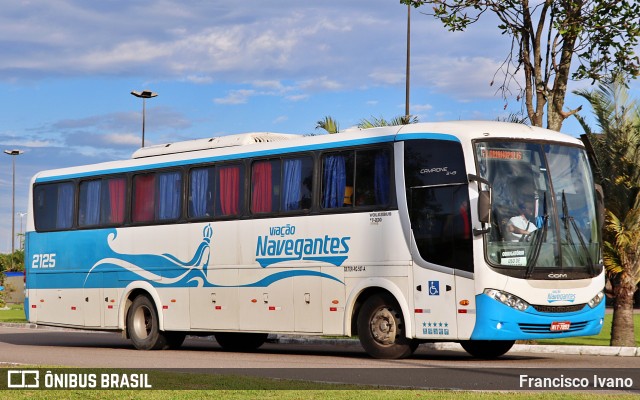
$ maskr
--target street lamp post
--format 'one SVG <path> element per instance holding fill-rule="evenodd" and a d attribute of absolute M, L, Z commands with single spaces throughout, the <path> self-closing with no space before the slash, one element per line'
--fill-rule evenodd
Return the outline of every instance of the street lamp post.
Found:
<path fill-rule="evenodd" d="M 13 259 L 15 248 L 15 157 L 23 153 L 23 150 L 12 149 L 14 150 L 4 150 L 4 153 L 12 156 L 12 211 L 11 234 L 11 269 L 14 270 L 14 257 Z"/>
<path fill-rule="evenodd" d="M 409 111 L 410 107 L 409 105 L 410 97 L 410 22 L 411 20 L 410 15 L 411 5 L 407 5 L 407 22 L 406 57 L 406 65 L 405 100 L 405 117 L 406 119 L 405 124 L 409 124 Z"/>
<path fill-rule="evenodd" d="M 142 123 L 142 147 L 146 146 L 145 145 L 145 119 L 146 109 L 145 105 L 146 99 L 152 98 L 157 96 L 158 94 L 154 92 L 147 90 L 143 90 L 142 92 L 132 91 L 130 93 L 136 97 L 144 99 L 143 100 Z"/>
<path fill-rule="evenodd" d="M 24 250 L 24 241 L 25 239 L 24 234 L 25 236 L 23 221 L 23 217 L 27 215 L 27 213 L 25 212 L 18 212 L 15 214 L 19 215 L 20 219 L 20 225 L 21 245 L 21 250 Z"/>

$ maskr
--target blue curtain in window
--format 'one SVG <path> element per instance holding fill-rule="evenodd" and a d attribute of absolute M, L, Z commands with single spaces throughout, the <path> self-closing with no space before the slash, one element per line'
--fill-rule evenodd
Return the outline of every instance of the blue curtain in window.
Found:
<path fill-rule="evenodd" d="M 181 186 L 181 176 L 180 172 L 172 172 L 159 174 L 158 219 L 162 220 L 179 218 L 180 213 L 180 208 L 181 204 L 180 200 Z"/>
<path fill-rule="evenodd" d="M 100 213 L 101 187 L 101 180 L 95 180 L 84 183 L 86 192 L 86 197 L 80 201 L 80 207 L 84 206 L 84 210 L 80 210 L 80 215 L 84 215 L 84 221 L 79 221 L 80 225 L 95 225 L 99 224 Z"/>
<path fill-rule="evenodd" d="M 389 191 L 390 187 L 389 172 L 389 155 L 387 151 L 380 151 L 375 155 L 374 166 L 374 188 L 376 204 L 381 205 L 386 205 L 389 201 Z"/>
<path fill-rule="evenodd" d="M 332 155 L 325 158 L 323 177 L 323 189 L 322 208 L 331 208 L 342 207 L 344 203 L 344 199 L 346 183 L 346 177 L 345 158 L 340 155 Z"/>
<path fill-rule="evenodd" d="M 297 210 L 300 209 L 300 203 L 302 192 L 302 159 L 290 159 L 284 161 L 284 171 L 283 194 L 283 211 Z"/>
<path fill-rule="evenodd" d="M 73 209 L 74 195 L 73 184 L 69 183 L 58 185 L 57 202 L 56 229 L 66 229 L 71 228 L 73 221 Z"/>
<path fill-rule="evenodd" d="M 190 187 L 191 191 L 190 196 L 191 200 L 190 205 L 190 211 L 189 216 L 197 218 L 206 216 L 207 212 L 207 194 L 209 191 L 208 185 L 209 179 L 209 169 L 204 168 L 202 169 L 196 169 L 191 171 L 191 178 Z"/>

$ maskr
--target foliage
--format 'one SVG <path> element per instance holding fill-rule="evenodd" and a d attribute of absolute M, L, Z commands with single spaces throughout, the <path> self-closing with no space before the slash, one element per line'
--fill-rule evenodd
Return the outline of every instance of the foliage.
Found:
<path fill-rule="evenodd" d="M 326 131 L 326 132 L 330 134 L 334 134 L 339 132 L 339 126 L 337 122 L 333 118 L 329 116 L 325 116 L 324 119 L 318 121 L 316 127 L 316 129 L 322 129 Z"/>
<path fill-rule="evenodd" d="M 414 116 L 408 116 L 404 115 L 402 116 L 398 116 L 388 121 L 383 118 L 371 117 L 371 119 L 362 119 L 357 127 L 361 129 L 367 129 L 375 127 L 390 126 L 402 125 L 416 123 L 418 122 L 418 117 Z M 316 129 L 322 129 L 330 134 L 339 133 L 339 126 L 336 120 L 330 116 L 326 116 L 317 122 Z"/>
<path fill-rule="evenodd" d="M 12 254 L 0 254 L 0 286 L 4 286 L 5 271 L 24 271 L 24 250 L 17 250 Z M 0 291 L 0 308 L 5 307 L 5 301 L 4 299 L 5 291 Z M 13 259 L 13 269 L 12 266 L 12 257 Z"/>
<path fill-rule="evenodd" d="M 372 116 L 371 119 L 362 119 L 358 125 L 358 128 L 363 129 L 367 129 L 375 127 L 390 126 L 404 125 L 418 122 L 418 117 L 409 115 L 404 115 L 395 117 L 389 121 L 386 120 L 382 117 L 378 118 Z"/>
<path fill-rule="evenodd" d="M 546 345 L 562 345 L 585 346 L 609 346 L 611 341 L 612 315 L 607 313 L 604 317 L 603 325 L 600 334 L 591 336 L 576 337 L 572 337 L 556 339 L 552 339 L 534 340 L 535 344 Z M 633 318 L 635 327 L 635 347 L 640 347 L 640 314 L 634 314 Z"/>
<path fill-rule="evenodd" d="M 511 38 L 511 49 L 494 77 L 500 73 L 505 75 L 499 89 L 505 101 L 512 94 L 511 87 L 516 85 L 518 102 L 523 97 L 529 119 L 534 126 L 542 126 L 545 109 L 547 113 L 547 128 L 559 131 L 566 118 L 580 110 L 563 111 L 568 79 L 589 79 L 596 81 L 608 76 L 623 73 L 627 76 L 636 77 L 640 71 L 639 58 L 634 52 L 640 33 L 640 4 L 635 0 L 628 1 L 608 0 L 546 0 L 542 1 L 516 0 L 401 0 L 400 2 L 417 8 L 427 4 L 432 6 L 431 12 L 424 12 L 439 20 L 451 31 L 463 31 L 478 20 L 487 12 L 495 14 L 499 21 L 498 30 Z M 517 76 L 524 72 L 524 88 L 519 82 Z M 575 61 L 578 66 L 572 72 L 572 65 Z"/>
<path fill-rule="evenodd" d="M 529 125 L 529 120 L 528 116 L 525 116 L 521 113 L 508 113 L 510 114 L 506 117 L 502 117 L 504 118 L 498 117 L 496 120 L 498 121 L 514 123 L 520 124 Z"/>
<path fill-rule="evenodd" d="M 17 250 L 12 254 L 0 254 L 0 271 L 24 271 L 24 250 Z M 13 258 L 13 264 L 11 263 Z"/>
<path fill-rule="evenodd" d="M 640 281 L 640 205 L 640 107 L 635 100 L 630 100 L 623 79 L 618 76 L 599 85 L 597 90 L 584 90 L 574 92 L 590 102 L 602 133 L 594 134 L 592 128 L 587 125 L 583 119 L 579 119 L 588 134 L 583 137 L 593 150 L 595 158 L 595 170 L 605 192 L 606 220 L 604 234 L 603 261 L 612 285 L 612 294 L 615 299 L 611 344 L 633 346 L 633 297 L 637 286 Z"/>

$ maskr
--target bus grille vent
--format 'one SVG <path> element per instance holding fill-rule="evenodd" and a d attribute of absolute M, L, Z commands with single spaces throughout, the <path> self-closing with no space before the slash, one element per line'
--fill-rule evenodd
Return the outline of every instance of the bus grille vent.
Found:
<path fill-rule="evenodd" d="M 572 322 L 569 330 L 556 332 L 551 331 L 550 326 L 552 324 L 534 324 L 522 323 L 518 324 L 521 331 L 525 333 L 536 334 L 561 333 L 573 332 L 577 332 L 585 329 L 588 323 L 587 320 L 583 322 Z"/>
<path fill-rule="evenodd" d="M 536 311 L 546 313 L 561 313 L 574 312 L 582 310 L 585 306 L 585 304 L 577 304 L 575 305 L 560 306 L 538 305 L 533 305 Z"/>

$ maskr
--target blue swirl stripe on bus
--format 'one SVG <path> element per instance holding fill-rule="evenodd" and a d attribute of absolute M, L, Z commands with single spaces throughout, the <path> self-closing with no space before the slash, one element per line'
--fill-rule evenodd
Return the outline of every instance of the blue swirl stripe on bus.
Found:
<path fill-rule="evenodd" d="M 81 288 L 124 287 L 130 282 L 143 279 L 156 287 L 266 287 L 278 281 L 298 276 L 313 276 L 332 280 L 345 284 L 341 280 L 331 275 L 317 271 L 298 269 L 277 272 L 253 282 L 230 285 L 221 285 L 209 280 L 208 273 L 210 266 L 212 228 L 208 224 L 203 230 L 203 239 L 188 262 L 168 253 L 158 254 L 124 254 L 116 252 L 112 245 L 118 235 L 117 229 L 40 234 L 31 241 L 33 245 L 30 254 L 56 249 L 58 256 L 56 267 L 51 269 L 32 269 L 35 279 L 28 283 L 31 288 Z M 323 260 L 317 260 L 337 265 L 335 260 Z M 87 272 L 77 266 L 91 266 Z M 64 248 L 68 253 L 59 251 Z"/>
<path fill-rule="evenodd" d="M 283 262 L 292 261 L 302 260 L 307 261 L 314 261 L 323 262 L 337 266 L 341 266 L 348 257 L 346 256 L 327 256 L 315 257 L 309 256 L 311 257 L 296 257 L 274 258 L 256 258 L 256 260 L 264 269 L 270 265 Z"/>
<path fill-rule="evenodd" d="M 294 277 L 305 276 L 314 276 L 318 277 L 327 278 L 338 282 L 343 284 L 345 283 L 335 277 L 328 274 L 316 271 L 310 270 L 292 270 L 288 271 L 281 271 L 270 275 L 254 283 L 234 286 L 220 286 L 223 287 L 268 287 L 273 283 L 281 280 Z"/>

